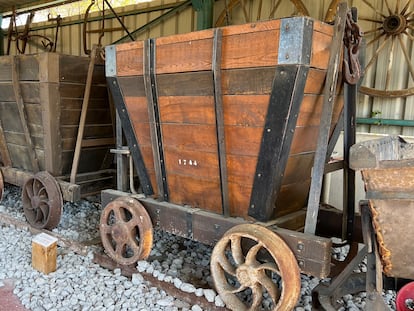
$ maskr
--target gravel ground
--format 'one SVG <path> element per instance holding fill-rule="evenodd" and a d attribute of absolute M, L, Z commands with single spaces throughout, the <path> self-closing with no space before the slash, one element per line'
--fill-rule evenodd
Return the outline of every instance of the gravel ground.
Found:
<path fill-rule="evenodd" d="M 81 256 L 62 248 L 58 248 L 57 268 L 56 272 L 45 275 L 31 268 L 31 234 L 27 231 L 0 224 L 0 280 L 15 279 L 15 293 L 25 307 L 31 310 L 134 310 L 203 310 L 199 305 L 192 305 L 168 295 L 165 291 L 150 286 L 139 272 L 130 279 L 122 276 L 120 270 L 110 271 L 92 262 L 92 251 L 86 256 Z M 140 272 L 150 273 L 159 280 L 172 283 L 182 291 L 193 293 L 198 296 L 204 295 L 207 300 L 219 306 L 224 306 L 223 302 L 213 289 L 209 268 L 209 260 L 212 248 L 205 245 L 160 231 L 154 231 L 154 245 L 148 261 L 139 261 L 136 268 Z M 99 219 L 102 206 L 97 202 L 83 200 L 75 204 L 65 203 L 60 224 L 54 231 L 70 239 L 82 242 L 99 239 Z M 20 189 L 6 184 L 4 197 L 0 205 L 0 212 L 8 214 L 19 220 L 25 220 L 20 198 Z M 301 296 L 294 311 L 311 310 L 311 290 L 320 283 L 319 279 L 302 275 Z M 364 310 L 366 294 L 362 293 L 354 296 L 346 295 L 340 302 L 342 306 L 339 310 Z M 395 292 L 389 291 L 383 295 L 391 310 L 395 310 Z M 339 258 L 342 250 L 337 250 Z M 365 270 L 362 264 L 361 270 Z"/>

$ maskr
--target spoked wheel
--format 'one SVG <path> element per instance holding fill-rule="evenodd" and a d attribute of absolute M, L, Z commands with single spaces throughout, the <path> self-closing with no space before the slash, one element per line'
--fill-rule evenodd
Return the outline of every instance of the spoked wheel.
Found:
<path fill-rule="evenodd" d="M 256 310 L 262 307 L 266 310 L 292 310 L 296 304 L 300 293 L 300 273 L 296 259 L 289 247 L 277 234 L 262 226 L 251 224 L 243 224 L 231 228 L 214 247 L 211 257 L 211 272 L 216 289 L 228 308 L 239 311 L 246 310 Z"/>
<path fill-rule="evenodd" d="M 153 230 L 151 220 L 143 205 L 138 201 L 129 197 L 120 197 L 108 204 L 102 212 L 100 222 L 100 234 L 103 245 L 108 255 L 117 262 L 124 265 L 130 265 L 141 259 L 146 259 L 149 255 L 152 247 L 153 239 Z"/>
<path fill-rule="evenodd" d="M 397 311 L 410 311 L 414 310 L 414 282 L 410 282 L 402 287 L 397 294 L 396 299 L 396 307 Z"/>
<path fill-rule="evenodd" d="M 3 176 L 1 170 L 0 171 L 0 200 L 1 202 L 4 192 L 4 181 Z"/>
<path fill-rule="evenodd" d="M 24 212 L 27 220 L 31 226 L 40 229 L 44 228 L 47 229 L 53 229 L 58 225 L 60 221 L 63 203 L 63 200 L 60 188 L 54 177 L 47 172 L 43 171 L 38 173 L 37 173 L 26 181 L 22 190 L 22 200 Z"/>
<path fill-rule="evenodd" d="M 360 92 L 370 96 L 387 97 L 402 97 L 414 95 L 414 54 L 412 50 L 414 42 L 414 2 L 410 0 L 383 1 L 365 0 L 355 2 L 360 15 L 358 19 L 364 32 L 364 36 L 366 39 L 365 78 L 360 88 Z M 399 71 L 394 69 L 399 67 Z"/>
<path fill-rule="evenodd" d="M 217 19 L 215 26 L 216 27 L 224 26 L 232 24 L 238 24 L 270 19 L 278 17 L 284 17 L 297 15 L 304 16 L 310 16 L 307 9 L 301 0 L 227 0 L 223 0 L 225 7 Z M 239 23 L 237 20 L 240 14 Z M 254 12 L 253 14 L 249 14 L 249 12 Z"/>

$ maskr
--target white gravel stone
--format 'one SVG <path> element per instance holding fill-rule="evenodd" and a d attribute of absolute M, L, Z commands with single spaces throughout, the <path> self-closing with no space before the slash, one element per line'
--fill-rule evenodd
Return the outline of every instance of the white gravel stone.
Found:
<path fill-rule="evenodd" d="M 144 278 L 141 274 L 137 273 L 136 273 L 132 275 L 132 281 L 131 281 L 133 285 L 138 285 L 144 282 Z"/>
<path fill-rule="evenodd" d="M 180 289 L 181 285 L 183 284 L 182 280 L 178 278 L 174 278 L 173 281 L 174 286 L 179 289 Z"/>
<path fill-rule="evenodd" d="M 214 300 L 215 305 L 218 307 L 224 307 L 225 305 L 225 304 L 219 295 L 216 295 L 215 299 Z"/>
<path fill-rule="evenodd" d="M 214 302 L 216 296 L 216 292 L 214 290 L 210 289 L 203 289 L 203 293 L 205 297 L 208 302 Z"/>
<path fill-rule="evenodd" d="M 198 305 L 193 305 L 191 309 L 191 311 L 203 311 L 203 309 Z"/>
<path fill-rule="evenodd" d="M 204 296 L 203 295 L 203 289 L 201 288 L 197 288 L 195 292 L 193 293 L 198 297 Z"/>
<path fill-rule="evenodd" d="M 180 286 L 180 290 L 184 292 L 190 293 L 194 293 L 196 291 L 196 287 L 193 285 L 188 283 L 184 283 Z"/>

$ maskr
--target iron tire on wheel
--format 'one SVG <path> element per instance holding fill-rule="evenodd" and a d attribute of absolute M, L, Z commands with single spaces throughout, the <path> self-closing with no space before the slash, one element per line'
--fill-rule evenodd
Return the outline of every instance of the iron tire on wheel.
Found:
<path fill-rule="evenodd" d="M 37 173 L 26 181 L 22 189 L 22 202 L 25 216 L 30 225 L 38 229 L 53 229 L 59 224 L 61 216 L 63 204 L 63 200 L 61 191 L 59 185 L 54 177 L 49 173 L 45 171 Z"/>
<path fill-rule="evenodd" d="M 152 248 L 153 238 L 153 229 L 151 219 L 148 214 L 143 205 L 135 199 L 130 197 L 120 197 L 106 205 L 101 215 L 100 224 L 100 233 L 102 242 L 106 252 L 109 256 L 118 263 L 124 265 L 130 265 L 141 259 L 146 259 L 149 255 Z"/>
<path fill-rule="evenodd" d="M 218 293 L 229 309 L 239 311 L 259 309 L 265 299 L 264 294 L 266 291 L 272 302 L 266 306 L 267 310 L 279 311 L 292 310 L 296 304 L 300 293 L 300 271 L 295 257 L 287 244 L 274 232 L 262 226 L 253 224 L 243 224 L 234 227 L 227 231 L 214 247 L 211 257 L 211 272 L 216 289 Z"/>

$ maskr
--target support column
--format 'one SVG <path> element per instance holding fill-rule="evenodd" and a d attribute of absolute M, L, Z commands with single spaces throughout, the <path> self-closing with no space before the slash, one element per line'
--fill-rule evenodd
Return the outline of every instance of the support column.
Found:
<path fill-rule="evenodd" d="M 213 24 L 213 12 L 214 0 L 192 0 L 192 5 L 194 9 L 197 13 L 197 30 L 201 30 L 205 29 L 212 28 Z"/>

